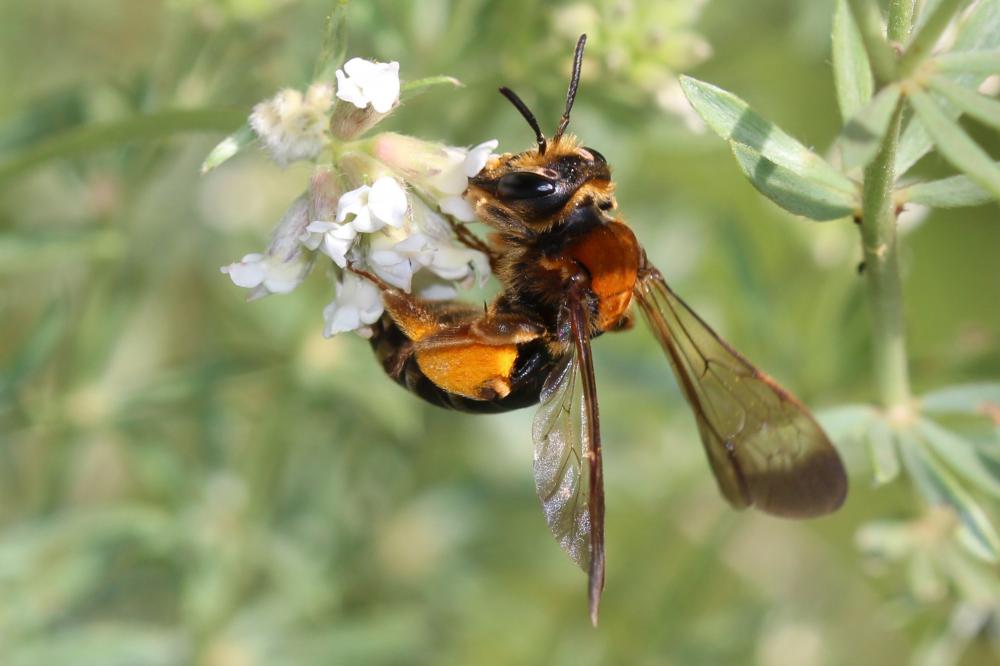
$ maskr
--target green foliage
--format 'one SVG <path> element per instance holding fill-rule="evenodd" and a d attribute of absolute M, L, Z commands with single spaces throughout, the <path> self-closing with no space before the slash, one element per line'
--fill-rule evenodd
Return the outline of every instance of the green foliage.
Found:
<path fill-rule="evenodd" d="M 358 2 L 231 0 L 8 3 L 0 31 L 0 478 L 0 663 L 21 666 L 60 664 L 601 663 L 995 663 L 997 489 L 1000 321 L 993 276 L 1000 229 L 988 187 L 998 148 L 995 133 L 961 116 L 994 106 L 968 95 L 998 68 L 1000 2 L 982 0 L 954 19 L 945 53 L 928 51 L 896 82 L 900 60 L 881 34 L 876 2 L 709 2 L 702 13 L 693 2 Z M 514 86 L 549 129 L 560 115 L 577 22 L 598 18 L 571 129 L 613 164 L 622 213 L 676 289 L 736 346 L 816 408 L 835 404 L 819 416 L 848 461 L 853 481 L 848 504 L 835 517 L 803 525 L 729 511 L 718 496 L 686 407 L 653 340 L 643 331 L 603 336 L 595 345 L 607 464 L 609 571 L 600 629 L 587 623 L 584 579 L 550 543 L 531 484 L 530 412 L 478 418 L 427 407 L 386 379 L 361 338 L 322 339 L 320 311 L 331 295 L 324 276 L 314 275 L 293 294 L 248 304 L 217 267 L 259 247 L 288 202 L 302 191 L 303 172 L 266 165 L 245 128 L 198 173 L 202 158 L 225 134 L 238 129 L 254 103 L 338 65 L 346 28 L 350 55 L 401 61 L 405 102 L 386 124 L 408 134 L 470 145 L 496 136 L 507 151 L 531 144 L 531 133 L 495 88 Z M 853 222 L 807 225 L 780 210 L 815 219 L 849 218 L 861 210 L 863 174 L 892 128 L 873 96 L 897 86 L 905 106 L 895 165 L 887 209 L 917 202 L 940 209 L 903 238 L 908 348 L 918 395 L 909 411 L 894 413 L 881 403 L 870 375 L 877 362 L 870 344 Z M 682 85 L 699 112 L 727 141 L 692 134 L 673 112 L 674 71 L 702 63 Z M 911 91 L 921 91 L 944 131 L 966 137 L 953 169 L 937 138 L 911 108 Z M 970 164 L 968 140 L 992 158 Z M 900 483 L 914 480 L 928 509 Z M 702 79 L 737 89 L 751 104 Z M 840 129 L 856 121 L 846 149 Z"/>
<path fill-rule="evenodd" d="M 896 217 L 906 202 L 950 208 L 1000 199 L 1000 168 L 957 119 L 963 114 L 1000 130 L 1000 103 L 975 89 L 985 74 L 997 75 L 1000 2 L 982 2 L 959 18 L 963 0 L 942 0 L 914 17 L 914 3 L 908 0 L 890 1 L 886 35 L 878 6 L 870 0 L 838 1 L 833 24 L 833 65 L 838 100 L 845 123 L 834 145 L 842 175 L 822 161 L 821 177 L 802 168 L 815 162 L 797 159 L 798 170 L 766 161 L 768 141 L 806 151 L 778 127 L 763 120 L 738 97 L 708 84 L 685 79 L 684 92 L 709 126 L 732 145 L 740 168 L 760 192 L 789 212 L 819 221 L 837 217 L 823 188 L 834 182 L 828 172 L 860 179 L 860 211 L 855 213 L 860 229 L 872 313 L 874 373 L 879 390 L 878 407 L 850 406 L 830 411 L 822 417 L 842 446 L 864 441 L 874 482 L 880 485 L 896 480 L 903 471 L 927 506 L 943 508 L 954 520 L 935 530 L 940 537 L 954 536 L 970 555 L 995 566 L 1000 558 L 1000 537 L 995 526 L 996 499 L 1000 498 L 1000 434 L 995 430 L 980 444 L 970 432 L 950 429 L 935 419 L 941 414 L 957 412 L 998 419 L 997 385 L 944 388 L 919 401 L 912 398 L 905 340 Z M 937 542 L 926 544 L 905 537 L 905 528 L 868 528 L 862 536 L 867 546 L 890 561 L 912 556 L 917 571 L 931 567 L 956 581 L 973 567 L 958 550 L 930 564 Z M 965 174 L 906 185 L 896 179 L 933 145 L 941 156 Z M 950 51 L 933 54 L 939 38 L 951 25 L 954 36 Z M 980 592 L 958 584 L 959 595 L 969 602 L 981 599 Z M 928 578 L 922 575 L 911 578 L 911 587 L 918 597 Z M 913 110 L 907 130 L 901 133 L 903 114 Z M 897 57 L 890 42 L 905 45 Z M 852 212 L 844 201 L 839 216 Z M 990 613 L 998 611 L 994 597 Z"/>

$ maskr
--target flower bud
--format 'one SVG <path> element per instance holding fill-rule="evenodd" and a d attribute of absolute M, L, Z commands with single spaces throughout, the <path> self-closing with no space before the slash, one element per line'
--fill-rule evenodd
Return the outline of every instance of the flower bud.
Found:
<path fill-rule="evenodd" d="M 292 89 L 282 90 L 272 98 L 256 105 L 249 118 L 250 125 L 273 158 L 282 167 L 292 162 L 316 158 L 327 143 L 327 117 L 333 102 L 333 87 L 327 83 L 313 83 L 304 95 L 300 91 Z"/>

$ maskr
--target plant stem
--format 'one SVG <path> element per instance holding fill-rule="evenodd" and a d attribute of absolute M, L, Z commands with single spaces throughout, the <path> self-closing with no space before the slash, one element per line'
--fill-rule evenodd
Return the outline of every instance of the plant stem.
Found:
<path fill-rule="evenodd" d="M 901 99 L 894 113 L 879 152 L 865 170 L 862 209 L 861 233 L 873 327 L 874 364 L 880 403 L 888 410 L 906 407 L 910 400 L 910 391 L 906 352 L 904 315 L 896 233 L 896 212 L 892 197 L 895 178 L 895 160 L 900 131 L 903 104 Z"/>

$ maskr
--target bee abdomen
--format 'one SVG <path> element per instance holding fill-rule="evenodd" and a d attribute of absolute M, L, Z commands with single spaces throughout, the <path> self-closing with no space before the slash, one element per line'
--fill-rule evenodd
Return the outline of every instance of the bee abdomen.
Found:
<path fill-rule="evenodd" d="M 544 344 L 537 340 L 518 346 L 518 354 L 510 379 L 511 391 L 506 396 L 485 400 L 475 400 L 443 389 L 430 380 L 420 368 L 412 351 L 412 342 L 395 323 L 387 312 L 372 327 L 373 331 L 370 343 L 378 361 L 388 375 L 407 390 L 430 403 L 443 408 L 472 413 L 498 413 L 518 409 L 536 404 L 539 400 L 540 389 L 549 371 L 555 364 Z"/>

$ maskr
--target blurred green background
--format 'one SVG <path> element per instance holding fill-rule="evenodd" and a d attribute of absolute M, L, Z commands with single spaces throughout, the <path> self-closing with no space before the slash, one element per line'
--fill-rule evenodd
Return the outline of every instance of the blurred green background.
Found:
<path fill-rule="evenodd" d="M 264 246 L 269 229 L 306 182 L 307 165 L 281 171 L 255 150 L 200 178 L 204 154 L 260 100 L 284 86 L 308 83 L 330 0 L 1 1 L 0 44 L 0 663 L 5 665 L 258 664 L 791 664 L 996 663 L 988 631 L 966 631 L 950 591 L 914 596 L 907 571 L 866 561 L 854 545 L 857 528 L 873 519 L 918 517 L 922 512 L 903 482 L 873 491 L 861 450 L 846 444 L 853 491 L 841 513 L 807 524 L 730 511 L 717 493 L 689 415 L 661 353 L 645 330 L 603 337 L 595 345 L 605 442 L 608 513 L 608 582 L 599 630 L 587 621 L 584 577 L 551 540 L 533 490 L 529 410 L 500 416 L 472 417 L 429 408 L 385 378 L 360 337 L 321 338 L 321 311 L 332 289 L 320 270 L 294 293 L 251 303 L 217 268 Z M 823 149 L 840 128 L 828 61 L 832 2 L 736 1 L 564 3 L 423 0 L 419 3 L 355 0 L 349 10 L 350 55 L 399 61 L 404 80 L 451 73 L 466 87 L 432 89 L 406 103 L 380 127 L 459 145 L 497 138 L 503 151 L 530 145 L 530 131 L 495 89 L 510 84 L 550 128 L 559 116 L 576 23 L 596 10 L 601 34 L 577 101 L 572 129 L 614 164 L 622 213 L 677 290 L 727 338 L 816 409 L 874 399 L 858 235 L 849 221 L 818 224 L 790 217 L 759 196 L 741 175 L 722 140 L 691 131 L 671 106 L 669 64 L 735 92 L 808 145 Z M 938 211 L 906 228 L 903 253 L 912 367 L 916 389 L 1000 376 L 997 207 Z M 924 175 L 950 172 L 933 154 L 917 167 Z M 649 39 L 673 48 L 651 55 Z"/>

